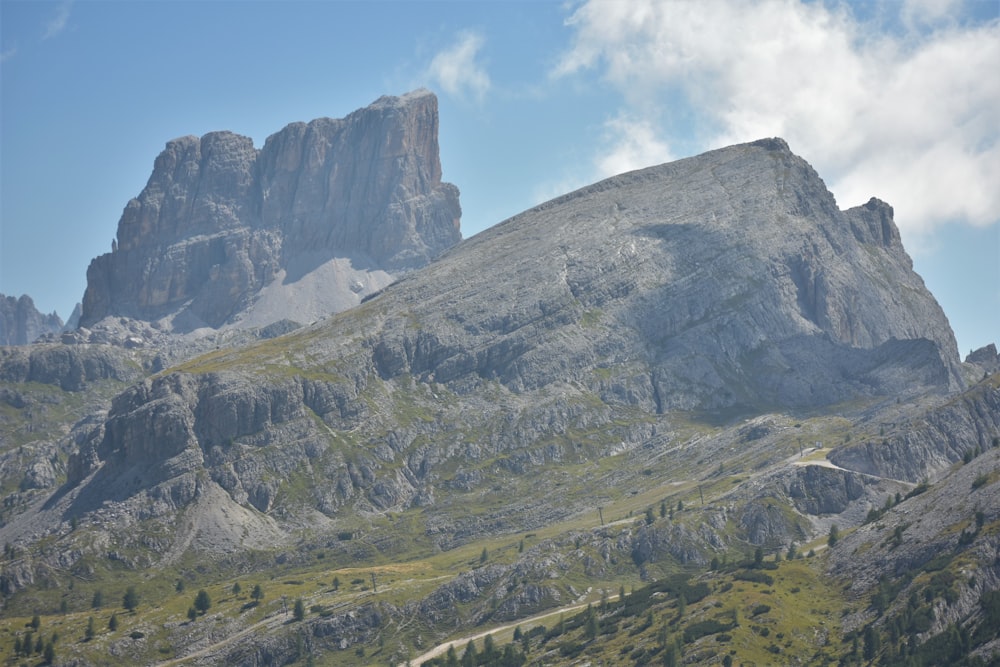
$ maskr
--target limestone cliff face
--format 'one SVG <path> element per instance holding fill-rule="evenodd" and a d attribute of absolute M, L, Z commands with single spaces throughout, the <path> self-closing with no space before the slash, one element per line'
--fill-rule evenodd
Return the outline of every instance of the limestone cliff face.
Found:
<path fill-rule="evenodd" d="M 221 326 L 241 318 L 259 302 L 262 289 L 272 284 L 310 283 L 302 279 L 335 259 L 341 262 L 337 271 L 326 270 L 324 290 L 313 290 L 308 299 L 323 301 L 308 312 L 318 316 L 354 305 L 367 293 L 385 287 L 394 273 L 421 266 L 460 239 L 458 190 L 442 181 L 437 138 L 437 98 L 425 90 L 398 97 L 385 97 L 343 119 L 322 119 L 290 125 L 269 138 L 258 151 L 249 138 L 224 131 L 172 140 L 156 160 L 153 172 L 143 192 L 125 206 L 112 252 L 94 259 L 89 269 L 80 325 L 88 326 L 109 315 L 155 320 L 168 317 L 174 330 Z M 279 298 L 266 299 L 253 323 L 259 326 L 285 318 L 302 320 L 303 301 L 292 287 Z"/>
<path fill-rule="evenodd" d="M 44 334 L 60 332 L 64 324 L 56 313 L 45 315 L 37 310 L 31 298 L 25 294 L 18 298 L 0 294 L 0 345 L 25 345 L 33 342 Z"/>

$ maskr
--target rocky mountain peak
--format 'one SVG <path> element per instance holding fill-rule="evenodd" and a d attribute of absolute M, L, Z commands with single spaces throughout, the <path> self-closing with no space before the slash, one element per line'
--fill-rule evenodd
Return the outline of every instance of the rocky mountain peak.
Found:
<path fill-rule="evenodd" d="M 439 156 L 437 98 L 424 89 L 399 97 L 384 97 L 342 119 L 320 118 L 307 123 L 293 123 L 270 137 L 258 151 L 250 138 L 226 131 L 173 139 L 155 160 L 153 173 L 141 194 L 126 205 L 111 252 L 91 262 L 80 324 L 87 327 L 110 315 L 153 321 L 162 320 L 167 328 L 180 331 L 242 323 L 249 326 L 263 326 L 282 319 L 313 319 L 357 304 L 364 295 L 386 286 L 397 273 L 421 266 L 460 239 L 458 189 L 443 181 Z"/>
<path fill-rule="evenodd" d="M 24 295 L 18 298 L 0 294 L 0 345 L 28 345 L 47 333 L 58 333 L 63 328 L 63 322 L 55 312 L 46 315 L 38 311 L 30 296 Z"/>

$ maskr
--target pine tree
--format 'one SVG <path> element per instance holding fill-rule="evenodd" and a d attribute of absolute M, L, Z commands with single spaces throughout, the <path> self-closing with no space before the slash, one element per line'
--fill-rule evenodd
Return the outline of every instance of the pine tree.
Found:
<path fill-rule="evenodd" d="M 304 619 L 305 615 L 305 609 L 304 604 L 301 598 L 298 598 L 294 604 L 293 613 L 293 617 L 295 621 L 300 621 Z"/>
<path fill-rule="evenodd" d="M 195 609 L 202 614 L 205 614 L 211 607 L 212 603 L 209 594 L 202 588 L 197 594 L 194 603 Z"/>
<path fill-rule="evenodd" d="M 128 587 L 124 596 L 123 597 L 123 607 L 130 612 L 135 610 L 139 604 L 139 596 L 134 586 Z"/>
<path fill-rule="evenodd" d="M 118 621 L 116 613 L 113 612 L 108 622 L 108 627 L 111 632 L 118 630 Z"/>
<path fill-rule="evenodd" d="M 95 634 L 94 620 L 93 616 L 88 618 L 88 622 L 85 631 L 85 639 L 88 641 L 94 638 Z"/>

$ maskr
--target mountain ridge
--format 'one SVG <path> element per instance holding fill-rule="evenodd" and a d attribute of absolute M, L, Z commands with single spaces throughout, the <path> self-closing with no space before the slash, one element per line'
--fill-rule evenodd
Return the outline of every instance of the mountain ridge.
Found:
<path fill-rule="evenodd" d="M 5 450 L 2 469 L 25 472 L 1 511 L 0 540 L 6 542 L 0 589 L 11 609 L 29 613 L 30 593 L 59 591 L 82 629 L 94 586 L 135 576 L 156 596 L 149 611 L 128 618 L 129 630 L 157 639 L 146 644 L 111 633 L 102 641 L 132 662 L 155 661 L 154 645 L 200 664 L 279 664 L 301 659 L 305 645 L 336 664 L 404 663 L 409 652 L 484 624 L 509 623 L 544 610 L 598 602 L 603 631 L 587 640 L 591 652 L 606 633 L 619 662 L 646 664 L 666 646 L 649 628 L 616 616 L 607 595 L 620 585 L 623 611 L 682 574 L 714 595 L 685 612 L 680 601 L 656 620 L 686 647 L 685 662 L 711 665 L 731 640 L 758 663 L 777 653 L 834 660 L 864 619 L 873 582 L 898 576 L 864 554 L 893 550 L 922 485 L 952 504 L 938 513 L 967 523 L 953 507 L 972 484 L 980 499 L 996 497 L 995 471 L 997 380 L 988 376 L 970 388 L 947 319 L 912 267 L 887 204 L 876 199 L 842 212 L 816 172 L 780 139 L 767 139 L 617 176 L 541 204 L 456 245 L 345 311 L 276 337 L 240 337 L 167 368 L 154 349 L 89 343 L 8 351 L 0 358 L 3 411 L 26 444 Z M 60 373 L 39 374 L 45 359 L 82 366 L 66 389 L 68 403 L 92 388 L 106 398 L 45 441 L 31 435 Z M 820 543 L 838 525 L 847 533 L 873 513 L 887 518 L 860 532 L 881 545 L 845 540 L 852 552 L 789 565 L 796 591 L 753 563 Z M 790 603 L 799 586 L 833 596 L 804 612 L 823 633 L 790 632 L 783 644 L 766 646 L 762 627 L 782 628 L 761 602 Z M 920 528 L 921 540 L 967 548 L 955 563 L 964 567 L 995 541 L 994 511 L 974 535 L 937 524 Z M 536 662 L 570 664 L 578 653 L 569 637 L 584 621 L 573 617 L 524 641 Z M 210 588 L 221 609 L 212 623 L 182 619 L 177 580 Z M 946 612 L 974 625 L 978 606 L 1000 578 L 980 575 Z M 268 598 L 247 603 L 233 584 L 268 577 Z M 739 624 L 701 638 L 692 628 L 721 614 Z M 913 544 L 893 556 L 922 568 L 927 548 Z M 309 604 L 300 622 L 281 610 L 285 594 Z M 842 582 L 824 576 L 867 567 L 848 596 Z M 623 592 L 625 583 L 653 587 L 634 597 Z M 64 572 L 80 590 L 62 593 Z M 73 655 L 99 649 L 80 643 Z"/>

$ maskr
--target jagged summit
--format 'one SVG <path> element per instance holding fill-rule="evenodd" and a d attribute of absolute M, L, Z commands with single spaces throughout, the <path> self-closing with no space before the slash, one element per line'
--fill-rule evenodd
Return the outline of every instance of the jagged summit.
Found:
<path fill-rule="evenodd" d="M 400 97 L 384 97 L 342 119 L 320 118 L 307 123 L 293 123 L 266 139 L 263 149 L 256 150 L 251 139 L 226 131 L 177 138 L 167 143 L 143 192 L 125 207 L 111 253 L 95 258 L 89 269 L 80 325 L 88 326 L 109 315 L 164 322 L 167 328 L 180 331 L 225 325 L 262 326 L 283 319 L 309 321 L 356 304 L 362 296 L 387 285 L 396 274 L 422 265 L 460 239 L 458 189 L 441 181 L 436 96 L 423 89 Z"/>
<path fill-rule="evenodd" d="M 39 312 L 30 296 L 22 294 L 19 298 L 0 294 L 0 345 L 28 345 L 47 333 L 58 333 L 63 327 L 63 322 L 56 312 L 47 315 Z"/>

